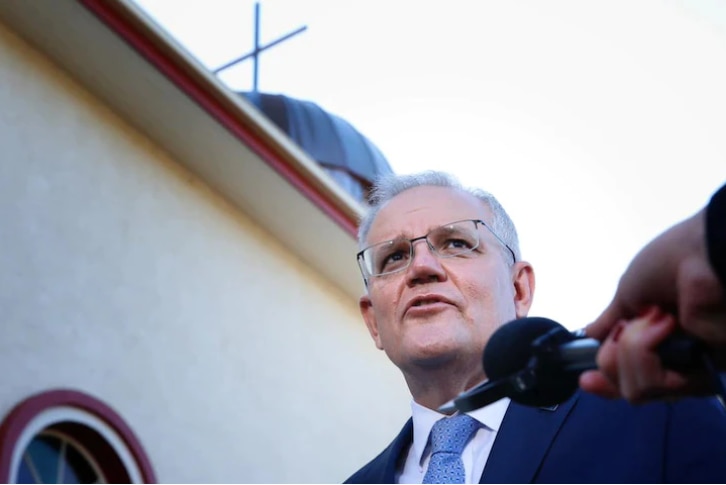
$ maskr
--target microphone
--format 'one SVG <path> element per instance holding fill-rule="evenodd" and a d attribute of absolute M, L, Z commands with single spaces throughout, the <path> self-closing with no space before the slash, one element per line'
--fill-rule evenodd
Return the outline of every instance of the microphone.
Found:
<path fill-rule="evenodd" d="M 571 397 L 578 387 L 579 375 L 586 370 L 597 368 L 596 355 L 601 343 L 595 339 L 579 337 L 551 319 L 540 317 L 528 317 L 515 320 L 500 327 L 493 333 L 484 350 L 482 361 L 488 379 L 438 409 L 443 412 L 449 412 L 455 409 L 465 412 L 485 406 L 505 397 L 524 405 L 538 407 L 549 407 L 562 403 Z M 699 341 L 675 333 L 668 338 L 656 349 L 665 367 L 681 372 L 687 372 L 705 369 L 704 361 L 707 357 L 704 347 Z"/>

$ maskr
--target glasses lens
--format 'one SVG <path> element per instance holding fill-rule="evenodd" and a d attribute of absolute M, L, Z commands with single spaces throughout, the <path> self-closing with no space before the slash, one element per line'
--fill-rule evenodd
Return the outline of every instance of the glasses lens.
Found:
<path fill-rule="evenodd" d="M 479 244 L 479 234 L 477 230 L 476 225 L 473 221 L 461 221 L 434 229 L 428 234 L 428 240 L 436 252 L 442 257 L 450 257 L 470 252 L 474 250 Z"/>
<path fill-rule="evenodd" d="M 394 272 L 404 269 L 409 264 L 411 249 L 411 243 L 407 240 L 394 240 L 378 244 L 371 247 L 366 250 L 363 255 L 367 268 L 371 275 L 379 275 Z"/>

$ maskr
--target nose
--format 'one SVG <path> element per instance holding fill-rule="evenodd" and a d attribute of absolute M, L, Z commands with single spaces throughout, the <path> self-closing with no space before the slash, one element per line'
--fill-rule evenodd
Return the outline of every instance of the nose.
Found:
<path fill-rule="evenodd" d="M 410 286 L 414 286 L 422 283 L 443 281 L 446 277 L 446 273 L 439 259 L 429 245 L 425 238 L 412 242 L 412 249 L 413 253 L 411 262 L 407 271 L 407 281 Z"/>

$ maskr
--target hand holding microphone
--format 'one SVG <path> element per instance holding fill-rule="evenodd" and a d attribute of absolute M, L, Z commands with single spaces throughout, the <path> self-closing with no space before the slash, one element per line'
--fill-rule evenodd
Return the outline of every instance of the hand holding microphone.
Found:
<path fill-rule="evenodd" d="M 539 317 L 531 317 L 515 320 L 502 326 L 493 334 L 486 347 L 483 356 L 483 364 L 488 380 L 464 393 L 442 407 L 441 411 L 456 408 L 463 412 L 482 407 L 506 396 L 520 404 L 539 407 L 556 405 L 568 399 L 578 387 L 578 380 L 583 372 L 597 368 L 597 356 L 601 343 L 595 339 L 578 337 L 553 320 Z M 696 340 L 680 335 L 663 336 L 653 348 L 653 357 L 673 372 L 690 373 L 709 370 L 710 361 L 702 344 Z M 713 391 L 723 394 L 723 385 Z"/>
<path fill-rule="evenodd" d="M 678 375 L 661 366 L 653 352 L 654 346 L 677 325 L 679 329 L 700 339 L 707 346 L 717 368 L 726 371 L 726 222 L 726 184 L 711 197 L 708 204 L 694 215 L 672 226 L 653 239 L 635 255 L 621 277 L 612 300 L 602 313 L 585 330 L 586 334 L 604 342 L 598 361 L 601 372 L 588 372 L 579 380 L 583 389 L 605 396 L 619 395 L 636 402 L 656 397 L 701 394 L 710 388 L 708 380 L 695 376 Z M 643 313 L 648 307 L 659 307 L 674 317 Z M 712 385 L 717 384 L 717 372 L 710 370 Z"/>
<path fill-rule="evenodd" d="M 597 359 L 597 370 L 586 372 L 581 376 L 579 382 L 584 390 L 606 397 L 622 397 L 631 402 L 637 403 L 659 398 L 689 395 L 703 395 L 712 394 L 723 395 L 724 383 L 717 370 L 718 362 L 711 359 L 711 354 L 704 343 L 699 344 L 702 354 L 700 372 L 684 372 L 661 361 L 656 351 L 661 342 L 668 338 L 677 328 L 676 320 L 672 315 L 666 314 L 656 307 L 652 307 L 641 315 L 628 321 L 621 320 L 602 343 Z"/>

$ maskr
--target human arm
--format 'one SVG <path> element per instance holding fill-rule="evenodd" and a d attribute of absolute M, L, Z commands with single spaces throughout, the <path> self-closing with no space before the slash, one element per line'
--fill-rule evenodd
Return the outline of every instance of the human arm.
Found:
<path fill-rule="evenodd" d="M 675 378 L 673 373 L 662 368 L 655 352 L 657 345 L 678 326 L 685 332 L 703 340 L 710 348 L 721 364 L 725 362 L 726 346 L 726 257 L 726 184 L 711 199 L 708 206 L 689 218 L 673 226 L 654 239 L 636 255 L 621 278 L 614 298 L 608 307 L 586 330 L 587 335 L 604 341 L 598 357 L 599 371 L 587 372 L 581 376 L 580 384 L 583 389 L 605 396 L 613 397 L 619 395 L 635 401 L 668 394 L 694 393 L 699 387 L 702 379 Z M 676 316 L 675 322 L 659 326 L 657 331 L 643 319 L 649 308 L 656 306 L 666 313 Z M 612 337 L 614 329 L 618 334 L 617 342 Z"/>

